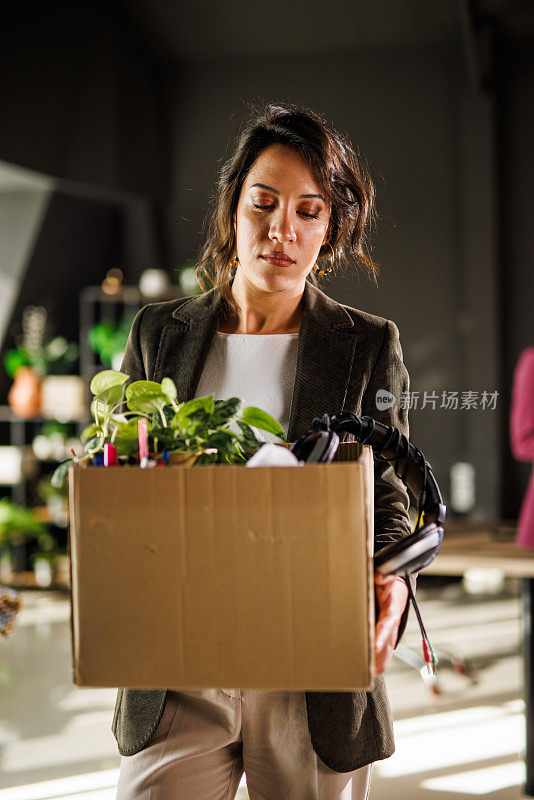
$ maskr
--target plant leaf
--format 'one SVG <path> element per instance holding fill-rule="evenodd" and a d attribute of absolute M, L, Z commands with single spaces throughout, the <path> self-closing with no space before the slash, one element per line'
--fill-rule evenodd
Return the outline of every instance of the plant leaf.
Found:
<path fill-rule="evenodd" d="M 167 404 L 163 409 L 163 414 L 166 420 L 167 426 L 170 426 L 175 414 L 175 410 L 172 406 Z"/>
<path fill-rule="evenodd" d="M 216 448 L 221 453 L 227 454 L 234 450 L 234 441 L 238 434 L 236 434 L 231 431 L 222 429 L 217 431 L 209 436 L 204 445 L 205 448 Z"/>
<path fill-rule="evenodd" d="M 169 399 L 176 400 L 177 396 L 177 392 L 176 387 L 173 381 L 169 377 L 164 377 L 161 382 L 161 390 L 165 396 Z"/>
<path fill-rule="evenodd" d="M 213 414 L 209 422 L 210 427 L 217 427 L 225 423 L 237 414 L 242 402 L 238 397 L 233 397 L 226 400 L 221 400 L 215 401 Z"/>
<path fill-rule="evenodd" d="M 194 399 L 182 404 L 174 416 L 171 425 L 188 435 L 192 435 L 192 433 L 198 431 L 199 427 L 206 424 L 212 415 L 214 410 L 214 400 L 212 395 Z"/>
<path fill-rule="evenodd" d="M 129 419 L 124 413 L 116 412 L 112 414 L 111 414 L 110 418 L 112 422 L 122 424 L 126 423 L 130 420 Z"/>
<path fill-rule="evenodd" d="M 92 423 L 84 429 L 82 433 L 80 438 L 83 443 L 87 442 L 88 440 L 97 436 L 101 435 L 101 430 L 100 426 L 95 423 Z"/>
<path fill-rule="evenodd" d="M 22 347 L 15 350 L 11 350 L 5 355 L 4 363 L 6 370 L 12 379 L 13 378 L 20 367 L 25 366 L 29 364 L 29 359 L 26 352 Z"/>
<path fill-rule="evenodd" d="M 239 442 L 235 442 L 235 452 L 237 456 L 236 462 L 237 461 L 248 460 L 242 446 Z"/>
<path fill-rule="evenodd" d="M 261 430 L 264 430 L 285 440 L 285 435 L 278 421 L 266 412 L 256 407 L 249 406 L 242 410 L 241 418 L 247 425 L 255 427 Z"/>
<path fill-rule="evenodd" d="M 161 385 L 155 381 L 142 380 L 131 383 L 126 389 L 126 399 L 128 407 L 131 411 L 146 413 L 158 413 L 167 404 L 167 397 L 162 391 Z"/>
<path fill-rule="evenodd" d="M 105 370 L 98 373 L 93 378 L 90 385 L 90 389 L 93 395 L 101 402 L 107 405 L 113 404 L 119 402 L 122 398 L 124 389 L 124 385 L 130 376 L 114 370 Z"/>
<path fill-rule="evenodd" d="M 104 440 L 104 436 L 98 436 L 90 439 L 85 443 L 84 448 L 87 453 L 92 454 L 96 453 L 103 448 Z"/>
<path fill-rule="evenodd" d="M 92 416 L 96 418 L 96 415 L 105 415 L 107 410 L 108 406 L 96 397 L 94 397 L 91 403 L 90 409 Z"/>
<path fill-rule="evenodd" d="M 245 441 L 248 444 L 258 445 L 264 444 L 258 440 L 252 428 L 245 423 L 238 419 L 236 421 L 238 425 L 241 429 L 243 433 Z"/>
<path fill-rule="evenodd" d="M 124 422 L 120 422 L 116 425 L 115 442 L 129 440 L 138 441 L 138 419 L 134 418 Z"/>
<path fill-rule="evenodd" d="M 125 422 L 114 423 L 114 430 L 112 438 L 113 443 L 116 448 L 119 455 L 133 455 L 139 452 L 138 433 L 138 418 L 127 419 Z"/>
<path fill-rule="evenodd" d="M 54 488 L 59 489 L 63 486 L 65 479 L 67 475 L 69 466 L 73 463 L 73 459 L 69 459 L 64 461 L 57 467 L 52 475 L 50 480 L 51 484 Z"/>
<path fill-rule="evenodd" d="M 201 453 L 195 461 L 194 466 L 201 465 L 213 464 L 217 463 L 218 459 L 218 453 Z"/>

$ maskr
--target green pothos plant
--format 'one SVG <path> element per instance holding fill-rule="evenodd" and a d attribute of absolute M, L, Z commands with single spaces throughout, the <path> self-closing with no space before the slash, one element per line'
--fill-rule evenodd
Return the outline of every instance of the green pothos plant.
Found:
<path fill-rule="evenodd" d="M 242 401 L 237 397 L 215 401 L 211 395 L 179 403 L 176 386 L 167 376 L 160 382 L 141 380 L 126 384 L 131 376 L 114 370 L 105 370 L 96 374 L 89 385 L 92 395 L 91 410 L 93 421 L 82 433 L 85 455 L 75 459 L 68 459 L 60 464 L 51 478 L 52 485 L 58 489 L 63 483 L 71 463 L 90 461 L 103 452 L 105 443 L 115 445 L 119 461 L 128 461 L 139 456 L 138 423 L 140 418 L 146 418 L 150 453 L 156 458 L 164 452 L 196 455 L 194 465 L 221 463 L 245 463 L 263 443 L 255 435 L 253 427 L 271 433 L 286 442 L 283 430 L 278 422 L 266 412 L 256 407 L 250 406 L 241 409 Z M 229 429 L 232 422 L 236 422 L 240 432 Z"/>

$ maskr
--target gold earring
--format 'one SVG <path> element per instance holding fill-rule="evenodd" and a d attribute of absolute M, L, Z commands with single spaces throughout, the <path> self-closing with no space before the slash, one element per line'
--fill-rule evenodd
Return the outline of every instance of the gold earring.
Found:
<path fill-rule="evenodd" d="M 239 261 L 237 254 L 232 261 L 231 263 L 231 267 L 233 267 L 237 268 Z"/>
<path fill-rule="evenodd" d="M 328 246 L 330 246 L 332 253 L 330 260 L 330 266 L 326 270 L 319 267 L 317 263 L 315 264 L 313 268 L 319 275 L 323 276 L 329 274 L 333 269 L 333 264 L 335 256 L 333 246 L 327 241 Z"/>

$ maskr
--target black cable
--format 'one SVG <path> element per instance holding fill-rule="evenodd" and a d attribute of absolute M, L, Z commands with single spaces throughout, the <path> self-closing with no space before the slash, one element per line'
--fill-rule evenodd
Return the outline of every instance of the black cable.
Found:
<path fill-rule="evenodd" d="M 410 582 L 409 577 L 405 575 L 403 578 L 407 586 L 409 596 L 409 600 L 412 602 L 423 638 L 427 641 L 429 641 L 427 633 L 419 610 Z"/>

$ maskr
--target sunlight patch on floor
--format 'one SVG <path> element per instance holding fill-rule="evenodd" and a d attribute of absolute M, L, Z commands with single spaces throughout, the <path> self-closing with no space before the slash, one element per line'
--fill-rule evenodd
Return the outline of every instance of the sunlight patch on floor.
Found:
<path fill-rule="evenodd" d="M 525 780 L 525 764 L 519 760 L 514 762 L 438 777 L 425 780 L 420 784 L 423 789 L 449 793 L 453 792 L 476 796 L 487 795 L 500 790 L 521 785 Z"/>

